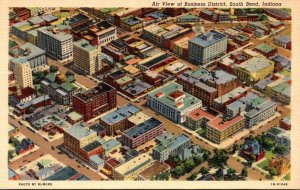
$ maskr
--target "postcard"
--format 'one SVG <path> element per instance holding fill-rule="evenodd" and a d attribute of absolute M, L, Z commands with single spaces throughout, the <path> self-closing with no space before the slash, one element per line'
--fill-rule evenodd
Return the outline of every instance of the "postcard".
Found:
<path fill-rule="evenodd" d="M 254 1 L 190 0 L 99 1 L 21 1 L 1 2 L 1 52 L 2 68 L 1 103 L 3 110 L 1 117 L 1 187 L 5 189 L 56 189 L 60 188 L 119 189 L 250 189 L 287 189 L 300 188 L 299 167 L 300 156 L 299 143 L 299 78 L 300 50 L 299 19 L 300 3 L 295 0 Z"/>

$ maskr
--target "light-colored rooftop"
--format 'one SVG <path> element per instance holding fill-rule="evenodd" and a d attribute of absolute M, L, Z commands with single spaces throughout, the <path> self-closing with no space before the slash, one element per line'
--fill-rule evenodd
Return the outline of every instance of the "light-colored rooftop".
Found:
<path fill-rule="evenodd" d="M 71 127 L 64 131 L 78 140 L 81 140 L 91 135 L 97 134 L 96 133 L 96 132 L 87 128 L 84 127 L 79 124 L 78 124 Z"/>
<path fill-rule="evenodd" d="M 253 57 L 248 60 L 238 65 L 237 66 L 237 67 L 242 68 L 250 72 L 256 72 L 261 70 L 267 67 L 268 67 L 273 64 L 273 62 L 265 58 L 261 57 Z"/>
<path fill-rule="evenodd" d="M 214 98 L 214 102 L 220 103 L 229 101 L 230 100 L 233 98 L 234 98 L 247 91 L 248 90 L 240 86 L 223 95 L 215 99 Z"/>
<path fill-rule="evenodd" d="M 135 123 L 133 124 L 138 125 L 142 123 L 151 118 L 151 117 L 144 113 L 145 112 L 139 111 L 141 112 L 138 112 L 135 114 L 129 117 L 128 120 L 129 121 L 132 123 Z"/>

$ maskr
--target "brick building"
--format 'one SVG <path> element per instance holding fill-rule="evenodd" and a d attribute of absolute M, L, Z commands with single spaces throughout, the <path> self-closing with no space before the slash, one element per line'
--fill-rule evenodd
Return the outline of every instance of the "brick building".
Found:
<path fill-rule="evenodd" d="M 84 121 L 87 121 L 103 113 L 116 107 L 116 90 L 112 87 L 109 85 L 105 83 L 100 83 L 99 85 L 95 87 L 84 92 L 82 92 L 78 93 L 73 96 L 73 109 L 78 113 L 84 116 Z"/>

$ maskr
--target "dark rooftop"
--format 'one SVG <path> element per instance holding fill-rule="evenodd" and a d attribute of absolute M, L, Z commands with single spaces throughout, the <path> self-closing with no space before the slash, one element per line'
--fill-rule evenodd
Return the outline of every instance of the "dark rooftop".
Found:
<path fill-rule="evenodd" d="M 109 85 L 105 83 L 99 83 L 101 84 L 97 84 L 99 85 L 95 87 L 84 92 L 81 92 L 74 95 L 74 96 L 79 98 L 84 101 L 87 101 L 102 94 L 110 91 L 115 90 L 114 88 Z"/>
<path fill-rule="evenodd" d="M 100 145 L 101 147 L 101 143 L 97 141 L 92 141 L 94 142 L 90 143 L 82 148 L 84 150 L 87 152 L 89 152 L 99 147 Z"/>
<path fill-rule="evenodd" d="M 46 180 L 55 180 L 55 181 L 57 180 L 62 181 L 67 180 L 69 179 L 79 173 L 74 169 L 69 166 L 68 166 L 64 168 L 63 168 L 57 172 L 50 176 L 45 179 Z"/>

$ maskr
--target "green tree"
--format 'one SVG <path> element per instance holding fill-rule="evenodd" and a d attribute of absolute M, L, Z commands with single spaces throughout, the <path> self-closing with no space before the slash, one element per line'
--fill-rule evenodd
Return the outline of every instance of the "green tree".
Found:
<path fill-rule="evenodd" d="M 58 71 L 58 67 L 53 65 L 51 65 L 50 68 L 50 72 L 52 73 L 56 73 Z"/>
<path fill-rule="evenodd" d="M 210 154 L 211 153 L 207 150 L 203 150 L 203 156 L 202 154 L 203 160 L 207 160 L 209 158 Z"/>
<path fill-rule="evenodd" d="M 203 166 L 202 168 L 201 166 L 200 173 L 204 175 L 205 173 L 206 175 L 209 171 L 207 167 Z"/>
<path fill-rule="evenodd" d="M 264 136 L 262 139 L 262 145 L 266 150 L 270 150 L 274 147 L 275 143 L 271 138 Z"/>
<path fill-rule="evenodd" d="M 233 176 L 231 175 L 235 175 L 236 171 L 235 169 L 231 168 L 230 167 L 227 171 L 228 175 Z"/>
<path fill-rule="evenodd" d="M 66 73 L 66 76 L 73 75 L 74 75 L 74 73 L 68 70 Z"/>
<path fill-rule="evenodd" d="M 241 172 L 241 176 L 243 177 L 247 177 L 248 175 L 248 169 L 245 167 L 244 167 Z"/>
<path fill-rule="evenodd" d="M 173 174 L 177 177 L 181 176 L 185 173 L 185 169 L 184 166 L 180 165 L 178 167 L 177 165 L 173 171 Z"/>
<path fill-rule="evenodd" d="M 201 164 L 204 160 L 201 156 L 197 156 L 193 158 L 196 165 L 197 165 Z"/>
<path fill-rule="evenodd" d="M 281 144 L 276 144 L 275 148 L 274 148 L 273 152 L 277 154 L 283 155 L 284 153 L 287 149 L 287 147 L 285 145 Z"/>
<path fill-rule="evenodd" d="M 186 179 L 190 180 L 188 181 L 192 181 L 196 179 L 197 178 L 197 174 L 196 173 L 192 173 L 192 175 Z"/>
<path fill-rule="evenodd" d="M 187 172 L 191 171 L 195 166 L 195 163 L 193 159 L 191 158 L 189 159 L 187 159 L 184 163 L 185 168 Z"/>
<path fill-rule="evenodd" d="M 274 167 L 270 167 L 272 168 L 269 168 L 269 173 L 272 177 L 278 175 L 277 171 Z"/>
<path fill-rule="evenodd" d="M 227 152 L 223 149 L 219 149 L 215 151 L 215 154 L 213 158 L 209 160 L 209 164 L 214 167 L 224 167 L 224 165 L 226 165 L 228 158 L 229 158 Z"/>

